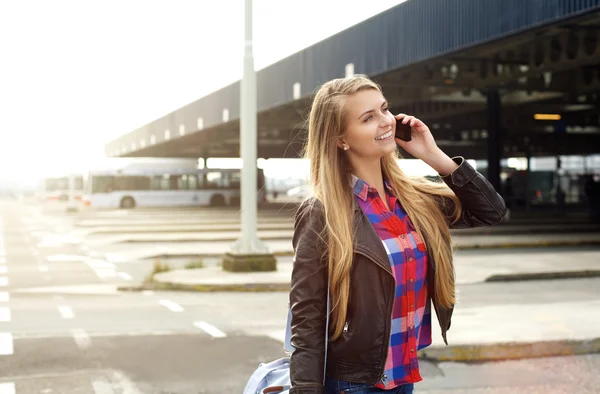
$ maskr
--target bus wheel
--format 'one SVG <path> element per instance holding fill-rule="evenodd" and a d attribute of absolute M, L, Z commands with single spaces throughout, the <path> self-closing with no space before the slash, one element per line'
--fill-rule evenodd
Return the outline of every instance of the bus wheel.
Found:
<path fill-rule="evenodd" d="M 121 199 L 120 207 L 123 209 L 131 209 L 135 207 L 135 200 L 131 197 L 125 197 Z"/>
<path fill-rule="evenodd" d="M 211 197 L 210 204 L 212 206 L 217 206 L 221 207 L 226 205 L 224 196 L 220 194 L 216 194 Z"/>

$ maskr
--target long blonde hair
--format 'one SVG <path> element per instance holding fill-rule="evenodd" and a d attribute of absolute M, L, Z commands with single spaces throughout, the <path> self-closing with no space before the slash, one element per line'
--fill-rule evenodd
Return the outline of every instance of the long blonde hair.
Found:
<path fill-rule="evenodd" d="M 310 180 L 315 196 L 323 205 L 325 218 L 324 238 L 328 246 L 328 269 L 332 302 L 331 326 L 334 340 L 341 335 L 346 320 L 350 288 L 350 274 L 354 251 L 353 238 L 354 197 L 348 177 L 350 164 L 344 152 L 338 148 L 337 141 L 345 132 L 344 97 L 369 89 L 382 90 L 377 84 L 364 75 L 356 75 L 351 77 L 332 80 L 324 84 L 317 92 L 312 105 L 308 122 L 308 137 L 304 157 L 310 160 Z M 388 179 L 395 194 L 412 221 L 418 233 L 426 242 L 429 254 L 435 260 L 436 270 L 434 289 L 434 301 L 445 308 L 455 304 L 454 274 L 452 262 L 453 251 L 448 223 L 439 205 L 439 201 L 447 198 L 454 202 L 454 211 L 450 220 L 457 220 L 460 214 L 460 202 L 454 194 L 445 184 L 428 181 L 422 178 L 411 178 L 404 174 L 398 165 L 399 153 L 392 153 L 381 158 L 383 175 Z"/>

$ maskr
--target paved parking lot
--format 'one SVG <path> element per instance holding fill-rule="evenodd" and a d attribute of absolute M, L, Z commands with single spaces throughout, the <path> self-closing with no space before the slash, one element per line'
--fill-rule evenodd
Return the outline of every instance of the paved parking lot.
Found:
<path fill-rule="evenodd" d="M 109 212 L 83 217 L 45 211 L 38 206 L 12 201 L 1 201 L 0 209 L 0 394 L 69 393 L 169 393 L 173 394 L 224 393 L 240 393 L 248 377 L 260 361 L 282 357 L 282 332 L 285 321 L 287 298 L 285 293 L 260 293 L 118 292 L 116 286 L 141 280 L 150 268 L 152 261 L 112 262 L 94 255 L 94 249 L 82 250 L 81 238 L 74 236 L 79 220 L 111 220 L 112 225 L 149 220 L 172 219 L 177 213 L 140 211 L 135 213 Z M 543 393 L 551 386 L 554 393 L 597 393 L 600 357 L 590 355 L 573 357 L 476 364 L 421 362 L 426 380 L 417 386 L 418 393 Z M 585 296 L 584 288 L 598 288 L 599 279 L 561 281 L 564 297 L 575 300 Z M 464 297 L 474 304 L 486 293 L 506 291 L 499 284 L 468 284 L 462 290 Z M 514 301 L 536 291 L 522 283 L 513 283 L 510 292 Z M 536 302 L 554 302 L 562 296 L 548 298 L 539 293 Z M 197 222 L 204 215 L 209 218 L 216 212 L 197 213 Z M 539 284 L 552 290 L 552 282 Z M 479 251 L 483 257 L 493 251 Z"/>

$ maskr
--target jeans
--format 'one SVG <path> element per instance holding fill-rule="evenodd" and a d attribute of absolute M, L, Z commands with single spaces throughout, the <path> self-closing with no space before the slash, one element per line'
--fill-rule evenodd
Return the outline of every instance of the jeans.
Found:
<path fill-rule="evenodd" d="M 355 383 L 339 380 L 333 378 L 327 377 L 325 384 L 325 393 L 330 394 L 360 394 L 383 393 L 406 394 L 413 394 L 414 386 L 413 384 L 406 384 L 390 390 L 384 390 L 367 384 L 359 383 Z"/>

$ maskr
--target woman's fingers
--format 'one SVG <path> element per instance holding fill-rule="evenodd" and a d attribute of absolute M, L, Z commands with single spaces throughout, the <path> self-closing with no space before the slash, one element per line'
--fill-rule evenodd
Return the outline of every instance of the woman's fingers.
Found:
<path fill-rule="evenodd" d="M 418 119 L 411 115 L 407 115 L 407 114 L 402 113 L 395 116 L 397 120 L 401 119 L 401 123 L 404 124 L 410 124 L 410 126 L 417 124 L 418 120 Z"/>

